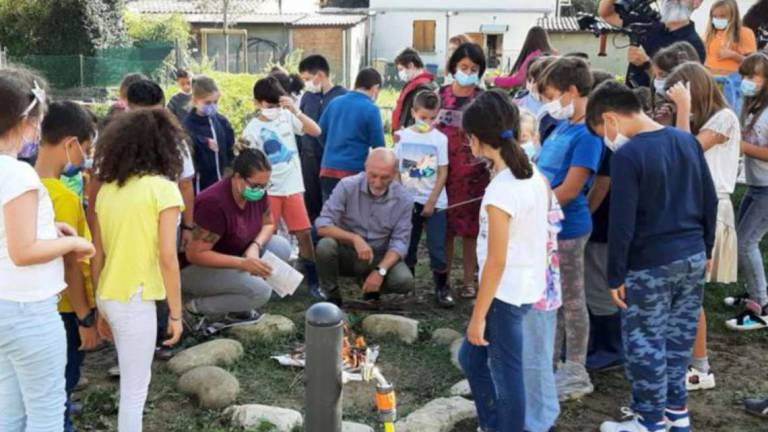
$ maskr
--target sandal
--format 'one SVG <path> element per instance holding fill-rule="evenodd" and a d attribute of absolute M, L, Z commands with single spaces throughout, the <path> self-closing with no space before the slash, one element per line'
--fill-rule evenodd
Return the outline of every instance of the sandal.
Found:
<path fill-rule="evenodd" d="M 461 298 L 466 299 L 472 299 L 476 298 L 477 294 L 477 286 L 474 284 L 470 284 L 466 285 L 463 285 L 465 286 L 461 289 L 459 294 Z"/>

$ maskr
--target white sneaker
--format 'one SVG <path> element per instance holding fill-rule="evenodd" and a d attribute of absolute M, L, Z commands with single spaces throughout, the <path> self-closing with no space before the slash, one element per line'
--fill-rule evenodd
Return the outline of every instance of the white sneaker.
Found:
<path fill-rule="evenodd" d="M 716 384 L 714 375 L 711 371 L 706 374 L 691 366 L 688 369 L 686 376 L 686 387 L 688 391 L 706 390 L 715 388 Z"/>
<path fill-rule="evenodd" d="M 630 409 L 625 407 L 621 409 L 621 410 L 625 417 L 630 419 L 621 422 L 607 421 L 602 423 L 600 427 L 600 432 L 665 432 L 666 428 L 665 423 L 661 422 L 650 425 L 644 422 L 642 416 L 635 413 Z"/>
<path fill-rule="evenodd" d="M 690 423 L 690 418 L 688 410 L 675 411 L 666 408 L 664 418 L 667 432 L 690 432 L 691 428 Z"/>

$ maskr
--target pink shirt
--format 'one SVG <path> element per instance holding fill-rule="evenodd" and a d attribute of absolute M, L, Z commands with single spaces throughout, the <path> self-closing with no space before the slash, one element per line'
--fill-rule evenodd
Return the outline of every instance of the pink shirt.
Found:
<path fill-rule="evenodd" d="M 507 88 L 511 88 L 523 85 L 526 81 L 527 71 L 528 67 L 531 62 L 542 54 L 542 50 L 536 50 L 528 55 L 523 62 L 517 71 L 512 74 L 512 75 L 504 77 L 499 77 L 494 80 L 494 84 L 496 87 Z"/>

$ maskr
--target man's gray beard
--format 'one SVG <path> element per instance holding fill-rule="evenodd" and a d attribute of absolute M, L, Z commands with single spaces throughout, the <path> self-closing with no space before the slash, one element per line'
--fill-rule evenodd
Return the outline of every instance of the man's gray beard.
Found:
<path fill-rule="evenodd" d="M 663 0 L 661 6 L 660 12 L 661 16 L 661 21 L 664 23 L 685 21 L 689 20 L 692 12 L 689 0 Z"/>

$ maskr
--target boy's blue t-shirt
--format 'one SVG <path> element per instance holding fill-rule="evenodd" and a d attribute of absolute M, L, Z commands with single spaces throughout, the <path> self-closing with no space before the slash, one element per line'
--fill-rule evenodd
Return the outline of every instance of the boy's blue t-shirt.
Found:
<path fill-rule="evenodd" d="M 342 96 L 336 97 L 326 108 L 321 116 L 319 124 L 322 130 L 320 141 L 324 148 L 321 164 L 321 169 L 330 169 L 357 172 L 363 171 L 365 162 L 370 149 L 386 146 L 381 115 L 379 109 L 367 95 L 357 91 L 352 91 Z"/>
<path fill-rule="evenodd" d="M 581 167 L 589 169 L 592 174 L 585 185 L 583 190 L 576 198 L 563 208 L 565 218 L 562 224 L 562 230 L 559 235 L 560 239 L 575 239 L 589 234 L 592 229 L 592 222 L 586 196 L 601 160 L 603 145 L 600 139 L 589 132 L 585 124 L 571 124 L 565 119 L 559 123 L 543 144 L 537 162 L 537 166 L 550 182 L 553 189 L 562 185 L 571 167 Z"/>

